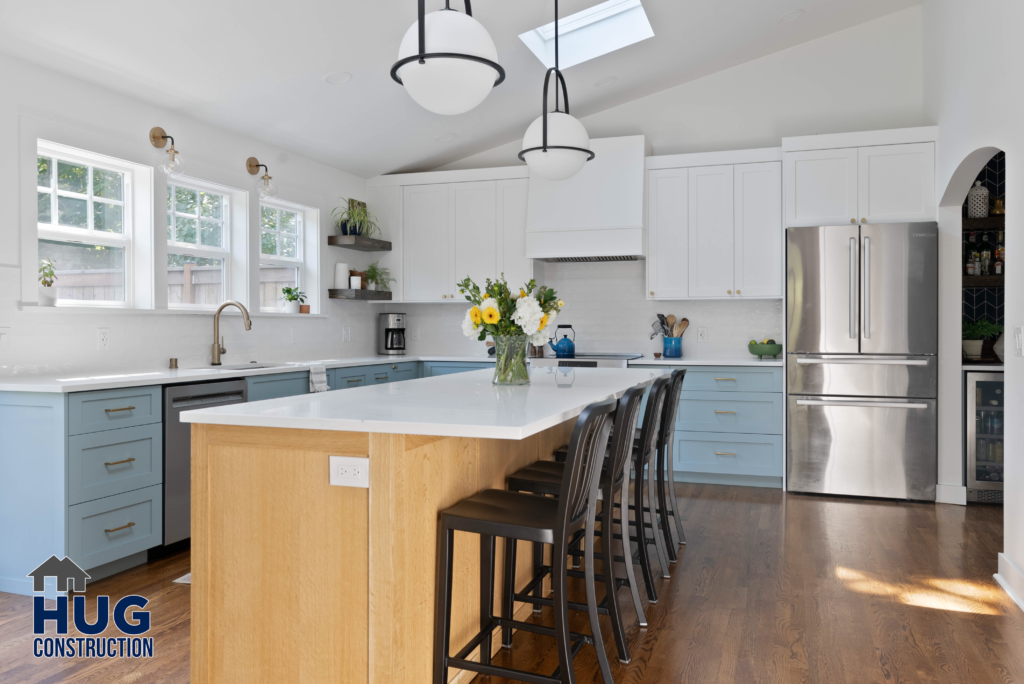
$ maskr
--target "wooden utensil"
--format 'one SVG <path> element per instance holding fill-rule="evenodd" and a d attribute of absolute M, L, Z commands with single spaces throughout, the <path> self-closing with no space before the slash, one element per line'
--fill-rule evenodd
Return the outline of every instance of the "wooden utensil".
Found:
<path fill-rule="evenodd" d="M 678 329 L 678 333 L 675 336 L 681 337 L 690 324 L 687 318 L 683 318 L 678 322 L 676 324 L 676 329 Z"/>
<path fill-rule="evenodd" d="M 677 323 L 673 326 L 672 333 L 672 337 L 681 337 L 681 323 Z"/>
<path fill-rule="evenodd" d="M 670 315 L 666 316 L 666 324 L 671 328 L 673 327 L 677 320 L 675 316 L 673 315 Z"/>

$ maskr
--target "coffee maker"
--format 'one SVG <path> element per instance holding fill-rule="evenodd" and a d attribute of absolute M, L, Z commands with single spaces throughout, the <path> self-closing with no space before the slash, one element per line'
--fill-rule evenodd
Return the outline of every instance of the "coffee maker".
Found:
<path fill-rule="evenodd" d="M 380 313 L 378 325 L 378 355 L 386 355 L 397 356 L 406 354 L 405 332 L 406 318 L 405 313 Z"/>

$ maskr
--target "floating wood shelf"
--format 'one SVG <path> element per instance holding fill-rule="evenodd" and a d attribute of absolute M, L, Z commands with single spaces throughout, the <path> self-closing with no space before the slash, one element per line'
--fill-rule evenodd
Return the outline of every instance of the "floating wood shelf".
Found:
<path fill-rule="evenodd" d="M 388 301 L 392 300 L 392 292 L 388 291 L 359 289 L 360 290 L 348 289 L 328 289 L 329 298 L 334 299 L 357 300 L 379 300 Z"/>
<path fill-rule="evenodd" d="M 342 235 L 334 235 L 328 237 L 328 245 L 336 246 L 365 252 L 384 251 L 392 251 L 392 246 L 391 242 L 362 236 Z"/>
<path fill-rule="evenodd" d="M 990 275 L 988 276 L 962 276 L 962 287 L 1004 287 L 1005 276 L 1001 275 Z"/>
<path fill-rule="evenodd" d="M 1005 230 L 1005 215 L 994 215 L 986 218 L 976 219 L 963 217 L 962 222 L 962 228 L 964 232 L 993 231 L 998 231 Z"/>

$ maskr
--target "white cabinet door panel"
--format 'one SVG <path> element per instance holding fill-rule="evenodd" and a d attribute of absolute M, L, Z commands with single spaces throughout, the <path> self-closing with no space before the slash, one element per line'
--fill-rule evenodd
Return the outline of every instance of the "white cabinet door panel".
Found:
<path fill-rule="evenodd" d="M 688 169 L 651 170 L 648 177 L 649 201 L 648 218 L 649 222 L 647 270 L 648 280 L 648 299 L 680 299 L 688 297 Z"/>
<path fill-rule="evenodd" d="M 921 143 L 858 148 L 859 165 L 859 222 L 874 223 L 888 223 L 930 221 L 935 220 L 935 170 L 934 143 Z"/>
<path fill-rule="evenodd" d="M 781 163 L 776 162 L 752 164 L 739 164 L 734 167 L 735 277 L 736 295 L 746 297 L 782 297 L 782 192 Z"/>
<path fill-rule="evenodd" d="M 450 300 L 465 301 L 458 293 L 456 284 L 468 276 L 480 285 L 488 278 L 495 278 L 499 272 L 496 219 L 496 181 L 482 181 L 449 184 L 449 222 L 453 239 L 450 249 L 453 267 L 448 295 Z"/>
<path fill-rule="evenodd" d="M 843 149 L 791 152 L 785 154 L 784 162 L 785 170 L 786 226 L 818 226 L 848 224 L 857 220 L 858 176 L 858 148 Z"/>
<path fill-rule="evenodd" d="M 690 168 L 688 176 L 688 199 L 689 209 L 688 294 L 690 298 L 717 297 L 733 296 L 734 287 L 733 166 L 725 166 Z"/>
<path fill-rule="evenodd" d="M 403 188 L 404 301 L 435 302 L 446 301 L 452 286 L 449 249 L 449 222 L 448 217 L 449 195 L 448 184 L 408 186 Z"/>
<path fill-rule="evenodd" d="M 504 273 L 506 279 L 512 288 L 519 287 L 533 278 L 533 260 L 526 257 L 526 236 L 529 180 L 525 179 L 512 179 L 497 181 L 497 227 L 500 273 Z"/>

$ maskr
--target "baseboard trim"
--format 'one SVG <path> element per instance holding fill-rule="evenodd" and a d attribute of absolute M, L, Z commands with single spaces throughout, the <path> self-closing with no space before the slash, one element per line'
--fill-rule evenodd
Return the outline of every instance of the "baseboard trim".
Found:
<path fill-rule="evenodd" d="M 936 503 L 952 504 L 966 506 L 967 504 L 967 490 L 966 486 L 936 484 Z"/>
<path fill-rule="evenodd" d="M 998 553 L 998 573 L 993 577 L 1023 612 L 1024 610 L 1024 577 L 1024 573 L 1005 553 Z"/>
<path fill-rule="evenodd" d="M 747 475 L 674 471 L 673 476 L 674 481 L 692 483 L 760 487 L 782 489 L 782 477 Z"/>

